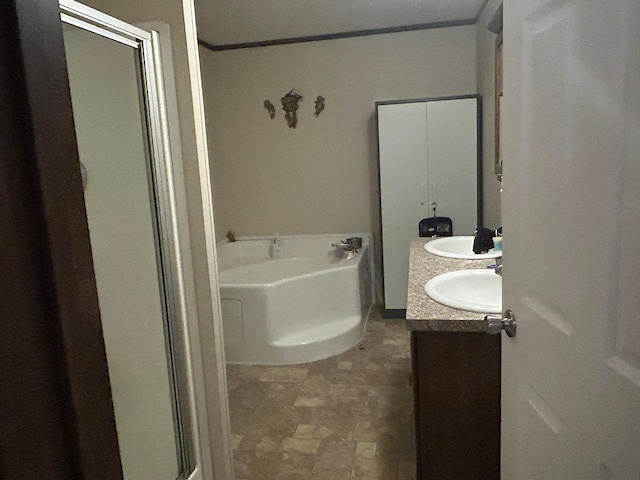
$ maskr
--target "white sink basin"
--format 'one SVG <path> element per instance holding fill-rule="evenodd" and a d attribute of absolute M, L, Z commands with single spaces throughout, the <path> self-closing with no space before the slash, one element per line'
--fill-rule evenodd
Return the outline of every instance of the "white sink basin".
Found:
<path fill-rule="evenodd" d="M 495 258 L 502 255 L 502 251 L 497 251 L 491 250 L 487 253 L 483 254 L 474 254 L 473 249 L 474 236 L 453 236 L 451 237 L 444 237 L 433 240 L 425 244 L 424 247 L 427 252 L 444 257 L 466 259 L 482 259 Z"/>
<path fill-rule="evenodd" d="M 448 272 L 433 278 L 425 284 L 424 290 L 432 299 L 444 305 L 463 310 L 482 313 L 502 313 L 502 277 L 496 274 L 493 269 L 475 269 Z"/>

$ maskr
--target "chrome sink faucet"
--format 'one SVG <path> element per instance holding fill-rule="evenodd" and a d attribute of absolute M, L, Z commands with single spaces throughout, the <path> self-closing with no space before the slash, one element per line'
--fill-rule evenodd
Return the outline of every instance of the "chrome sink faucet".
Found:
<path fill-rule="evenodd" d="M 502 261 L 502 257 L 500 256 L 501 257 L 496 257 L 495 261 L 496 261 L 495 273 L 498 275 L 502 276 L 502 266 L 503 268 Z"/>

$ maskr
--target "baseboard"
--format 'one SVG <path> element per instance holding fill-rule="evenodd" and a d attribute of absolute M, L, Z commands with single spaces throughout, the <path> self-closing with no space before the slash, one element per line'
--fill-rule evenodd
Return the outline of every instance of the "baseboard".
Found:
<path fill-rule="evenodd" d="M 383 312 L 383 318 L 389 319 L 394 318 L 406 319 L 406 309 L 384 309 Z"/>

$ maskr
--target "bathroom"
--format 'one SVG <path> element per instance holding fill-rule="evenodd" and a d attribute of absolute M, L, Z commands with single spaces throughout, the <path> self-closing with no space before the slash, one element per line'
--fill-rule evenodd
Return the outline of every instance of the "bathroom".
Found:
<path fill-rule="evenodd" d="M 187 5 L 183 11 L 174 3 L 148 5 L 98 0 L 87 3 L 133 24 L 161 19 L 170 23 L 183 158 L 185 191 L 184 217 L 180 220 L 189 232 L 190 257 L 186 261 L 186 309 L 192 313 L 188 324 L 196 403 L 200 406 L 193 420 L 198 426 L 198 448 L 211 453 L 200 457 L 204 478 L 229 478 L 231 451 L 226 390 L 217 293 L 215 241 L 223 241 L 228 230 L 239 236 L 341 232 L 373 232 L 373 246 L 377 249 L 375 234 L 379 230 L 377 206 L 374 102 L 384 100 L 465 93 L 483 94 L 484 186 L 485 225 L 501 225 L 500 186 L 493 172 L 493 147 L 492 114 L 494 37 L 479 26 L 471 25 L 247 50 L 215 52 L 200 47 L 211 172 L 206 157 L 202 126 L 193 32 L 193 11 Z M 289 129 L 280 112 L 272 121 L 262 103 L 267 99 L 278 106 L 279 97 L 294 88 L 304 96 L 296 129 Z M 318 94 L 326 98 L 326 108 L 319 116 L 313 116 L 313 100 Z M 256 135 L 249 141 L 241 132 L 246 129 Z M 496 2 L 488 1 L 488 8 L 496 8 Z M 205 180 L 211 173 L 211 189 Z M 308 210 L 320 204 L 323 209 Z M 339 113 L 331 108 L 340 104 Z M 214 216 L 210 200 L 213 195 Z"/>
<path fill-rule="evenodd" d="M 375 101 L 409 99 L 478 93 L 483 96 L 484 184 L 484 218 L 487 225 L 500 226 L 500 183 L 494 174 L 493 155 L 493 45 L 496 36 L 476 24 L 453 27 L 285 45 L 221 51 L 200 47 L 206 120 L 210 150 L 217 239 L 222 241 L 229 230 L 240 236 L 283 234 L 316 234 L 348 232 L 380 232 Z M 288 128 L 280 107 L 280 98 L 292 88 L 303 95 L 298 111 L 298 123 L 295 129 Z M 314 117 L 314 100 L 319 95 L 325 97 L 325 109 Z M 277 116 L 271 120 L 262 103 L 268 99 L 276 106 Z M 379 248 L 380 241 L 374 241 L 374 248 Z M 376 251 L 376 261 L 380 260 L 380 252 Z"/>
<path fill-rule="evenodd" d="M 477 39 L 486 33 L 472 24 L 450 28 L 430 29 L 260 49 L 220 52 L 199 48 L 203 82 L 215 219 L 216 242 L 224 242 L 227 231 L 233 231 L 238 238 L 274 234 L 298 235 L 363 232 L 373 234 L 369 244 L 379 249 L 379 239 L 374 236 L 379 229 L 377 162 L 374 103 L 381 100 L 477 93 Z M 289 128 L 280 113 L 272 120 L 262 103 L 267 97 L 274 103 L 292 87 L 303 94 L 296 129 Z M 160 18 L 173 18 L 174 12 L 149 14 L 124 2 L 96 1 L 87 4 L 135 24 Z M 198 312 L 201 323 L 209 310 L 215 318 L 215 307 L 204 300 L 210 274 L 201 262 L 193 261 L 193 291 L 188 307 Z M 188 110 L 183 92 L 188 86 L 183 57 L 173 53 L 178 112 Z M 183 160 L 189 214 L 197 218 L 193 205 L 194 188 L 198 183 L 195 163 Z M 202 240 L 197 221 L 190 217 L 192 258 L 201 258 L 207 245 Z M 214 368 L 220 368 L 221 351 L 202 349 L 200 354 L 207 359 L 201 375 L 215 376 Z M 195 157 L 193 142 L 188 141 L 189 119 L 183 114 L 180 119 L 183 159 Z M 211 383 L 202 382 L 199 395 L 221 399 L 221 417 L 225 416 L 226 393 Z M 178 21 L 170 26 L 174 48 L 183 48 Z M 313 115 L 313 100 L 318 94 L 326 98 L 326 107 L 317 117 Z M 95 167 L 89 166 L 88 195 L 96 192 Z M 199 334 L 212 336 L 209 344 L 221 347 L 218 334 L 205 328 Z M 499 184 L 493 174 L 488 178 L 495 187 L 493 204 L 497 204 Z M 375 252 L 375 277 L 379 278 L 379 252 Z M 396 320 L 395 335 L 403 335 L 403 323 Z M 213 433 L 208 440 L 214 445 L 222 439 Z M 485 87 L 491 95 L 492 80 L 487 78 Z M 396 338 L 379 338 L 380 343 L 393 342 Z M 222 459 L 214 468 L 224 468 L 226 460 Z M 229 448 L 228 444 L 215 449 L 220 453 Z M 306 68 L 290 69 L 291 65 L 302 65 Z M 374 76 L 366 74 L 373 71 L 384 72 Z M 375 296 L 381 296 L 379 281 Z M 498 208 L 491 215 L 499 219 Z M 403 347 L 390 345 L 401 353 Z M 373 338 L 367 348 L 373 350 Z"/>
<path fill-rule="evenodd" d="M 382 303 L 377 129 L 374 102 L 478 93 L 483 96 L 482 106 L 485 118 L 482 134 L 485 148 L 484 183 L 484 218 L 487 225 L 500 226 L 500 183 L 495 175 L 493 148 L 494 49 L 495 35 L 486 30 L 486 24 L 498 4 L 492 1 L 479 24 L 286 45 L 214 51 L 201 44 L 200 53 L 215 210 L 217 240 L 225 243 L 228 230 L 238 238 L 282 234 L 297 235 L 345 232 L 372 232 L 378 304 Z M 285 409 L 272 434 L 255 413 L 239 406 L 243 401 L 254 410 L 260 408 L 236 390 L 242 388 L 258 397 L 259 388 L 247 380 L 242 366 L 232 365 L 229 380 L 237 476 L 247 479 L 252 467 L 284 471 L 293 460 L 284 461 L 280 470 L 269 463 L 273 454 L 269 444 L 260 444 L 257 438 L 279 438 L 291 414 Z M 367 420 L 359 422 L 362 412 L 354 410 L 355 421 L 342 417 L 343 428 L 336 429 L 334 417 L 329 415 L 324 428 L 334 430 L 339 447 L 348 451 L 351 439 L 359 441 L 361 448 L 378 448 L 378 461 L 397 451 L 385 441 L 377 441 L 375 435 L 363 433 Z M 359 364 L 350 357 L 343 360 L 352 363 L 353 371 L 333 370 L 322 362 L 308 373 L 309 378 L 330 378 L 339 383 L 350 373 L 352 383 L 371 385 L 371 379 L 359 377 Z M 307 397 L 329 404 L 336 401 L 331 395 L 303 394 L 287 384 L 281 394 L 284 405 L 295 404 L 301 410 L 328 412 L 324 405 L 314 409 L 303 403 Z M 288 128 L 279 100 L 293 88 L 302 96 L 297 113 L 297 128 Z M 375 464 L 370 455 L 356 453 L 354 475 L 358 469 L 395 468 L 393 462 Z M 376 336 L 366 348 L 389 349 L 389 342 L 401 341 L 397 331 L 385 339 Z M 318 447 L 309 440 L 290 435 L 299 442 L 307 442 L 307 458 L 319 451 L 318 467 L 324 465 L 323 444 Z M 349 460 L 337 455 L 333 459 L 334 474 L 338 479 Z M 314 101 L 319 94 L 325 98 L 325 110 L 314 116 Z M 266 99 L 276 106 L 276 116 L 272 120 L 263 104 Z M 401 473 L 412 469 L 405 456 L 400 456 Z M 402 414 L 393 418 L 412 436 Z M 398 393 L 392 402 L 403 405 L 407 401 Z M 274 412 L 267 398 L 263 403 L 264 412 Z M 315 419 L 301 422 L 305 429 L 317 423 Z M 351 438 L 343 430 L 348 424 L 355 431 Z M 406 443 L 395 440 L 398 448 L 411 449 Z M 397 392 L 403 392 L 407 382 L 396 384 Z M 262 456 L 262 464 L 252 460 L 250 454 Z M 390 440 L 398 433 L 389 428 L 386 435 Z M 268 377 L 256 366 L 253 375 Z M 370 421 L 383 421 L 371 414 Z M 298 365 L 299 376 L 306 365 Z M 316 426 L 315 438 L 322 438 Z M 370 479 L 378 477 L 369 469 Z M 247 422 L 254 421 L 253 432 Z M 207 43 L 206 34 L 199 37 Z"/>

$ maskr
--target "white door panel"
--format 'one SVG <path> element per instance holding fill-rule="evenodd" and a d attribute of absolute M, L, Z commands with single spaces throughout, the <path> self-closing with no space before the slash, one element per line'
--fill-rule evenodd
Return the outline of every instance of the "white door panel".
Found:
<path fill-rule="evenodd" d="M 519 395 L 517 401 L 517 410 L 520 427 L 518 431 L 519 436 L 517 442 L 519 448 L 531 451 L 539 451 L 545 458 L 545 463 L 540 463 L 538 458 L 531 455 L 523 455 L 518 458 L 518 471 L 527 473 L 521 477 L 530 480 L 546 480 L 559 479 L 562 462 L 563 447 L 566 443 L 567 427 L 562 421 L 544 401 L 529 387 L 524 383 L 519 386 Z"/>
<path fill-rule="evenodd" d="M 380 176 L 382 239 L 384 248 L 383 263 L 385 283 L 385 309 L 406 309 L 408 261 L 408 246 L 412 238 L 418 236 L 418 223 L 421 218 L 428 216 L 428 205 L 422 204 L 427 196 L 427 139 L 425 134 L 427 127 L 426 103 L 408 103 L 403 104 L 379 105 L 378 110 L 379 151 L 380 157 Z"/>
<path fill-rule="evenodd" d="M 562 0 L 550 1 L 510 0 L 504 4 L 504 123 L 502 127 L 504 151 L 504 307 L 514 310 L 518 324 L 518 337 L 503 341 L 503 479 L 640 479 L 640 472 L 640 184 L 640 61 L 640 3 L 636 0 Z"/>
<path fill-rule="evenodd" d="M 453 218 L 453 235 L 472 235 L 477 225 L 477 210 L 471 207 L 477 204 L 477 98 L 460 99 L 429 102 L 427 109 L 427 124 L 428 174 L 430 181 L 430 197 L 438 204 L 437 215 Z"/>
<path fill-rule="evenodd" d="M 600 428 L 607 432 L 603 442 L 603 478 L 640 478 L 640 429 L 637 425 L 640 417 L 640 301 L 639 291 L 640 281 L 640 165 L 640 74 L 640 55 L 637 50 L 640 43 L 640 5 L 636 0 L 626 13 L 631 19 L 626 26 L 630 49 L 625 59 L 627 68 L 624 78 L 626 82 L 621 129 L 625 134 L 620 147 L 623 160 L 621 197 L 618 248 L 616 284 L 617 288 L 614 312 L 607 325 L 608 342 L 605 355 L 604 382 L 603 390 L 617 393 L 607 398 L 608 404 L 602 415 L 603 425 L 611 424 L 612 429 Z M 628 410 L 628 405 L 635 405 L 636 422 L 631 421 L 619 412 Z M 629 446 L 635 446 L 635 454 L 628 454 Z"/>

